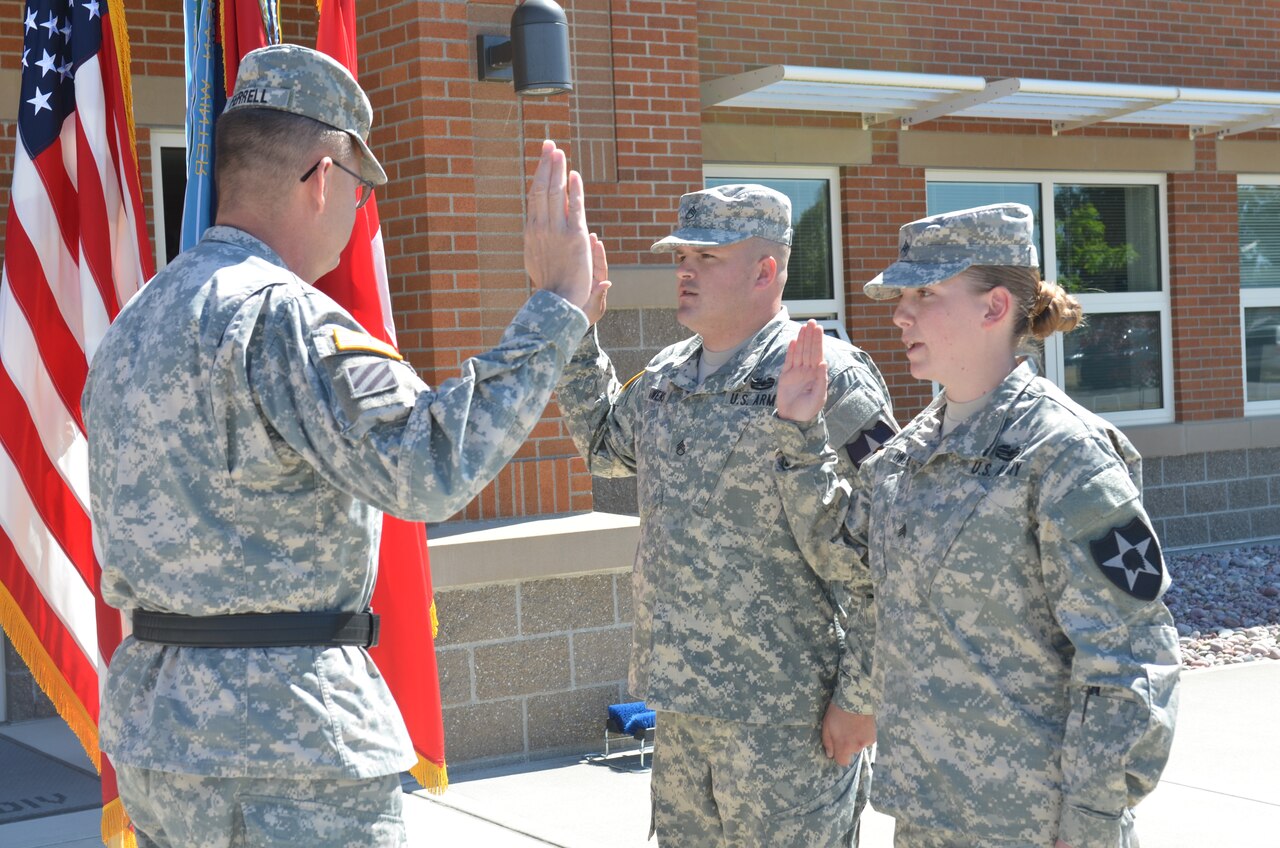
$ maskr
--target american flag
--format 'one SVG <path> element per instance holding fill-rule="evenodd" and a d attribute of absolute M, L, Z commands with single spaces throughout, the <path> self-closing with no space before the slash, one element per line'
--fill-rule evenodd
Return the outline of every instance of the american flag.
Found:
<path fill-rule="evenodd" d="M 130 104 L 127 38 L 121 0 L 28 0 L 23 10 L 22 78 L 12 184 L 5 233 L 3 277 L 0 281 L 0 533 L 0 622 L 37 680 L 103 773 L 104 840 L 130 840 L 115 792 L 114 778 L 97 745 L 99 678 L 121 637 L 121 615 L 104 605 L 98 593 L 100 569 L 94 553 L 88 508 L 87 455 L 80 400 L 89 361 L 113 317 L 152 272 L 142 204 Z"/>

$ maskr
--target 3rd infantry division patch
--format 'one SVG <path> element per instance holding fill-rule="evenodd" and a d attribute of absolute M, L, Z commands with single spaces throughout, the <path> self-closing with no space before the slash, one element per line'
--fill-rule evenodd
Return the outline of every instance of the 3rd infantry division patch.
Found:
<path fill-rule="evenodd" d="M 1102 537 L 1090 542 L 1090 549 L 1095 562 L 1106 577 L 1124 592 L 1143 601 L 1150 601 L 1156 598 L 1163 582 L 1163 561 L 1159 545 L 1152 531 L 1138 516 L 1125 525 L 1109 529 Z"/>

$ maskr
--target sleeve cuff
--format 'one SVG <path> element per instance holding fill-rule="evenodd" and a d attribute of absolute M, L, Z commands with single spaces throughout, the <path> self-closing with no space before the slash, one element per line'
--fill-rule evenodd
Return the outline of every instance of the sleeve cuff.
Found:
<path fill-rule="evenodd" d="M 868 715 L 874 714 L 874 704 L 868 686 L 856 681 L 842 681 L 842 685 L 836 688 L 833 697 L 833 703 L 841 709 L 847 712 Z"/>
<path fill-rule="evenodd" d="M 584 312 L 561 296 L 545 290 L 536 290 L 519 311 L 512 323 L 535 329 L 548 338 L 563 341 L 569 356 L 575 351 L 590 325 Z"/>
<path fill-rule="evenodd" d="M 773 419 L 779 458 L 783 461 L 783 466 L 787 468 L 820 464 L 824 459 L 823 454 L 827 447 L 828 433 L 824 416 L 820 412 L 815 418 L 805 422 L 798 422 L 780 418 L 774 413 Z"/>

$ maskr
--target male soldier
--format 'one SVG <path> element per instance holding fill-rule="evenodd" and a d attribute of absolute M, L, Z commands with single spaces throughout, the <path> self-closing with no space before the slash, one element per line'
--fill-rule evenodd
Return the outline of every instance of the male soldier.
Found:
<path fill-rule="evenodd" d="M 309 285 L 337 264 L 358 208 L 387 177 L 366 144 L 373 111 L 364 93 L 341 65 L 303 46 L 276 45 L 248 53 L 217 131 L 218 222 L 122 309 L 94 357 L 83 401 L 89 436 L 92 512 L 103 566 L 102 591 L 107 603 L 131 612 L 134 637 L 123 640 L 110 665 L 101 718 L 102 744 L 117 768 L 121 795 L 142 846 L 400 846 L 405 842 L 399 773 L 415 761 L 402 717 L 364 647 L 376 642 L 376 617 L 370 613 L 381 511 L 416 521 L 441 520 L 465 505 L 513 454 L 539 417 L 568 357 L 585 330 L 591 271 L 580 177 L 565 174 L 564 154 L 546 141 L 530 193 L 524 260 L 536 290 L 495 349 L 464 363 L 462 377 L 430 390 L 394 349 L 369 336 L 343 309 Z"/>
<path fill-rule="evenodd" d="M 825 846 L 857 844 L 857 823 L 869 775 L 859 752 L 875 739 L 868 696 L 870 643 L 869 580 L 853 568 L 854 558 L 809 559 L 798 548 L 771 478 L 768 420 L 785 351 L 799 329 L 781 305 L 792 233 L 790 203 L 784 195 L 760 185 L 729 185 L 683 195 L 677 232 L 653 245 L 654 252 L 675 252 L 679 322 L 698 334 L 661 352 L 628 384 L 619 386 L 609 359 L 591 333 L 573 357 L 558 393 L 578 447 L 597 476 L 637 475 L 641 524 L 634 578 L 635 619 L 630 690 L 659 712 L 653 779 L 654 825 L 660 839 L 680 846 Z M 886 386 L 869 356 L 851 346 L 829 338 L 826 351 L 833 388 L 824 412 L 831 437 L 849 473 L 896 430 Z M 603 298 L 594 297 L 586 310 L 596 320 L 603 314 Z M 603 249 L 595 244 L 595 276 L 605 276 Z"/>

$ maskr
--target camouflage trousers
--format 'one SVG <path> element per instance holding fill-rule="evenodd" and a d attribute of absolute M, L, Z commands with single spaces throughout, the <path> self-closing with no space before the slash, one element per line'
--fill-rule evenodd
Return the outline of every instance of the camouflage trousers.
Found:
<path fill-rule="evenodd" d="M 377 848 L 403 848 L 407 839 L 402 816 L 402 793 L 399 774 L 361 780 L 328 779 L 322 780 L 271 778 L 222 778 L 166 772 L 121 765 L 117 766 L 118 787 L 126 811 L 135 824 L 138 848 L 348 848 L 354 846 Z"/>
<path fill-rule="evenodd" d="M 653 829 L 660 845 L 670 848 L 850 848 L 858 844 L 859 815 L 867 803 L 871 771 L 862 754 L 848 767 L 837 766 L 822 750 L 820 726 L 744 725 L 711 718 L 663 711 L 658 713 L 651 786 L 653 806 Z"/>
<path fill-rule="evenodd" d="M 905 820 L 895 819 L 894 848 L 974 848 L 974 838 L 971 832 L 915 826 Z M 1140 848 L 1131 811 L 1125 810 L 1119 820 L 1117 837 L 1105 848 Z M 1053 848 L 1057 839 L 1048 839 L 1042 845 L 1024 840 L 1002 839 L 994 840 L 990 837 L 982 837 L 983 848 Z M 1077 841 L 1072 844 L 1074 848 L 1083 848 L 1085 843 Z M 1102 845 L 1091 839 L 1088 845 Z"/>

